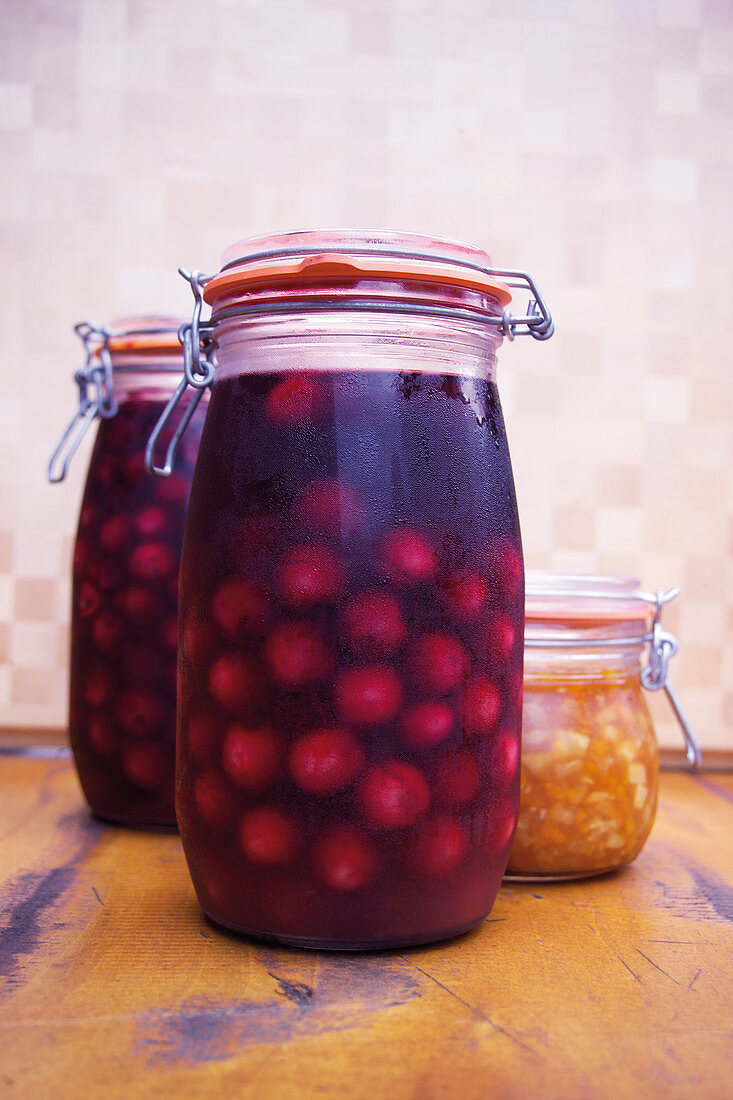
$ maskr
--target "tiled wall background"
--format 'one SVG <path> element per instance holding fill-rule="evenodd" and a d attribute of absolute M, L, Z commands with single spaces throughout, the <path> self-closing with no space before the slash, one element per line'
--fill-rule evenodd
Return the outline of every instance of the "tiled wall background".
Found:
<path fill-rule="evenodd" d="M 682 642 L 673 677 L 705 746 L 733 748 L 733 326 L 729 317 L 733 276 L 733 4 L 725 0 L 206 0 L 2 0 L 0 11 L 0 197 L 2 332 L 0 431 L 0 723 L 23 727 L 64 725 L 70 552 L 88 448 L 63 486 L 47 486 L 44 464 L 75 397 L 70 377 L 80 358 L 71 323 L 86 316 L 105 321 L 123 313 L 188 310 L 187 289 L 175 274 L 178 263 L 211 270 L 223 246 L 243 235 L 291 227 L 380 226 L 456 236 L 488 248 L 499 265 L 531 269 L 553 309 L 558 333 L 547 345 L 521 339 L 501 352 L 500 382 L 510 433 L 530 567 L 632 572 L 649 588 L 681 584 L 684 592 L 668 622 Z M 658 706 L 661 740 L 675 746 L 679 736 Z"/>

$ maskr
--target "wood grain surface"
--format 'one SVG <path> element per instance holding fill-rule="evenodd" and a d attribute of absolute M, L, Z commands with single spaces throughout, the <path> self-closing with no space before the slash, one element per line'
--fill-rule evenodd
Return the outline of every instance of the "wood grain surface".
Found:
<path fill-rule="evenodd" d="M 417 949 L 352 956 L 264 947 L 228 934 L 207 921 L 198 909 L 177 836 L 106 827 L 87 816 L 69 759 L 4 755 L 0 765 L 0 1096 L 37 1100 L 148 1097 L 362 1098 L 423 1100 L 505 1098 L 733 1098 L 733 885 L 733 775 L 664 774 L 657 824 L 637 864 L 616 875 L 566 884 L 505 884 L 491 914 L 475 932 L 455 941 Z"/>

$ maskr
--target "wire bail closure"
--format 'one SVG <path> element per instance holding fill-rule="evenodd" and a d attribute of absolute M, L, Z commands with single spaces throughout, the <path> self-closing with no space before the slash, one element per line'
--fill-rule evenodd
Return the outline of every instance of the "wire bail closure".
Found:
<path fill-rule="evenodd" d="M 668 667 L 670 659 L 678 652 L 678 644 L 676 638 L 671 634 L 662 630 L 661 617 L 663 607 L 681 592 L 678 586 L 665 591 L 659 590 L 654 597 L 654 613 L 651 632 L 649 636 L 648 664 L 641 670 L 641 680 L 644 687 L 650 691 L 664 690 L 682 731 L 685 743 L 687 761 L 692 768 L 699 768 L 702 762 L 702 753 L 696 736 L 674 690 L 668 680 Z"/>
<path fill-rule="evenodd" d="M 500 325 L 503 336 L 511 342 L 519 335 L 529 335 L 540 342 L 549 339 L 554 333 L 554 323 L 549 310 L 533 279 L 528 273 L 514 270 L 492 269 L 488 273 L 499 278 L 512 288 L 529 290 L 531 295 L 525 316 L 515 317 L 508 308 L 504 310 Z"/>
<path fill-rule="evenodd" d="M 145 453 L 145 465 L 148 473 L 168 478 L 173 472 L 179 444 L 196 410 L 205 390 L 212 384 L 215 374 L 215 368 L 209 357 L 214 345 L 208 331 L 211 327 L 211 322 L 202 322 L 203 288 L 211 277 L 195 271 L 179 268 L 179 274 L 190 284 L 194 297 L 194 308 L 191 322 L 180 326 L 178 336 L 183 349 L 184 375 L 162 412 L 147 442 Z M 155 463 L 155 450 L 161 435 L 173 413 L 189 386 L 193 387 L 194 393 L 168 445 L 162 466 Z"/>
<path fill-rule="evenodd" d="M 87 320 L 76 325 L 74 330 L 82 341 L 86 352 L 85 366 L 75 372 L 74 379 L 79 387 L 79 404 L 50 459 L 47 470 L 48 482 L 57 483 L 64 480 L 72 458 L 89 428 L 97 416 L 106 419 L 114 417 L 119 409 L 114 394 L 113 367 L 109 350 L 110 331 L 106 328 L 96 326 Z"/>

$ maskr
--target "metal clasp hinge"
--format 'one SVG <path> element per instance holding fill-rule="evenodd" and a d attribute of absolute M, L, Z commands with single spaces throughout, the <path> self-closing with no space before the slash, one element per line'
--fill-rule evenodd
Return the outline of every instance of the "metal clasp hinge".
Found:
<path fill-rule="evenodd" d="M 169 477 L 174 469 L 178 447 L 205 391 L 214 381 L 215 368 L 209 357 L 215 346 L 210 334 L 213 328 L 211 321 L 201 321 L 203 305 L 203 287 L 213 277 L 179 267 L 179 273 L 190 284 L 194 297 L 194 308 L 191 322 L 183 325 L 177 331 L 183 349 L 184 375 L 162 412 L 147 442 L 145 454 L 145 464 L 148 472 L 161 477 Z M 155 450 L 161 435 L 189 385 L 194 389 L 194 394 L 172 436 L 162 465 L 155 465 Z"/>
<path fill-rule="evenodd" d="M 70 462 L 87 431 L 97 416 L 107 419 L 115 416 L 118 410 L 113 387 L 113 370 L 109 347 L 110 331 L 84 320 L 75 326 L 75 331 L 82 341 L 86 352 L 85 366 L 75 372 L 74 378 L 79 388 L 79 404 L 50 459 L 47 471 L 48 480 L 53 484 L 62 481 L 66 476 Z"/>
<path fill-rule="evenodd" d="M 648 664 L 642 669 L 641 678 L 643 686 L 649 691 L 664 690 L 683 733 L 688 763 L 696 769 L 702 764 L 702 753 L 696 736 L 674 690 L 668 680 L 668 667 L 670 659 L 675 655 L 679 646 L 673 635 L 661 629 L 661 615 L 664 605 L 676 597 L 680 591 L 679 586 L 665 591 L 658 591 L 654 597 L 655 609 L 649 643 Z"/>
<path fill-rule="evenodd" d="M 491 269 L 488 274 L 498 277 L 511 288 L 528 290 L 531 296 L 524 316 L 514 316 L 508 309 L 504 310 L 501 325 L 502 334 L 512 342 L 519 335 L 531 335 L 534 339 L 543 341 L 549 339 L 554 334 L 554 324 L 549 310 L 533 279 L 528 273 L 515 270 Z"/>

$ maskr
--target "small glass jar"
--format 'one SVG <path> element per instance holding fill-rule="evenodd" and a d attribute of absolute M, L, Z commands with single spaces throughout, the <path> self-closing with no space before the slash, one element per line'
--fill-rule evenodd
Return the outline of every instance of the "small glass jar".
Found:
<path fill-rule="evenodd" d="M 98 419 L 99 427 L 89 466 L 74 549 L 71 630 L 69 732 L 75 764 L 86 800 L 95 816 L 133 826 L 175 826 L 174 792 L 178 568 L 187 500 L 205 405 L 196 412 L 177 473 L 167 481 L 150 476 L 145 469 L 145 445 L 180 376 L 182 355 L 177 333 L 179 322 L 170 318 L 145 317 L 120 320 L 108 331 L 85 323 L 76 327 L 88 351 L 86 366 L 76 374 L 81 403 L 49 465 L 49 480 L 61 481 L 85 431 Z"/>
<path fill-rule="evenodd" d="M 243 242 L 225 254 L 222 270 L 202 286 L 213 315 L 205 328 L 214 345 L 213 365 L 197 361 L 202 280 L 191 277 L 197 303 L 191 331 L 184 335 L 189 381 L 213 387 L 192 490 L 182 561 L 177 808 L 183 846 L 201 906 L 216 922 L 249 935 L 309 947 L 355 950 L 428 942 L 462 933 L 487 916 L 503 875 L 517 813 L 523 614 L 523 564 L 511 467 L 495 379 L 495 353 L 506 330 L 550 335 L 549 315 L 531 310 L 520 322 L 503 313 L 511 295 L 485 253 L 448 242 L 398 235 L 305 233 Z"/>
<path fill-rule="evenodd" d="M 636 579 L 620 577 L 573 577 L 527 574 L 522 757 L 521 762 L 521 807 L 507 870 L 507 877 L 556 879 L 585 877 L 617 869 L 631 863 L 642 849 L 654 822 L 658 781 L 658 746 L 643 687 L 666 688 L 666 664 L 677 643 L 658 626 L 661 607 L 677 591 L 653 596 L 641 593 Z M 690 727 L 686 728 L 693 763 L 700 758 Z M 642 671 L 642 658 L 650 648 L 651 661 Z M 672 701 L 680 719 L 684 720 L 673 692 Z"/>

